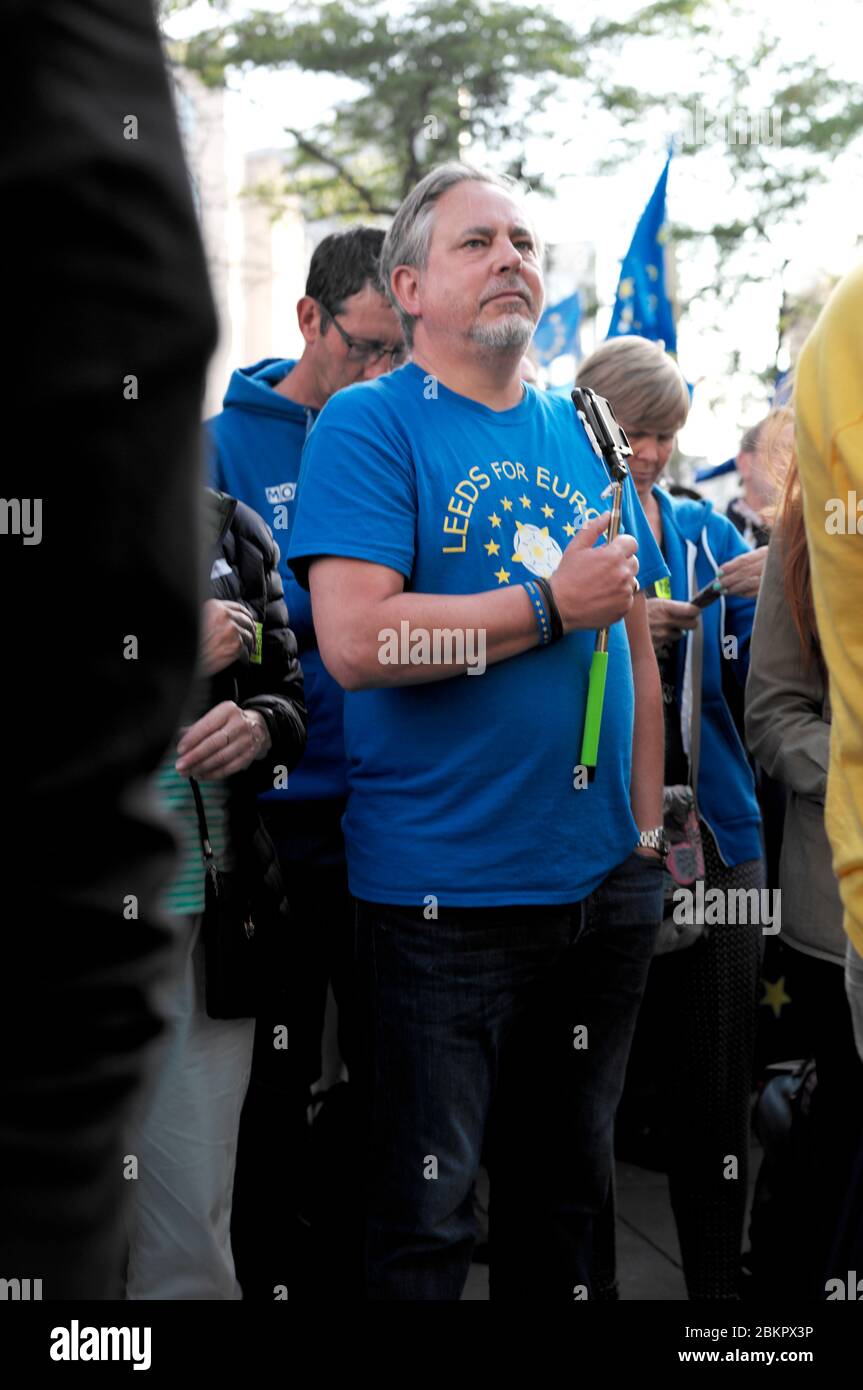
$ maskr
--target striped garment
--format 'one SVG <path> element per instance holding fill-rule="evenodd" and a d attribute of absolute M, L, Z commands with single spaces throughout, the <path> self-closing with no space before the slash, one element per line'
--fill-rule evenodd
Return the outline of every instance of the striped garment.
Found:
<path fill-rule="evenodd" d="M 203 912 L 205 904 L 205 885 L 202 849 L 193 793 L 188 778 L 177 773 L 174 766 L 177 754 L 173 745 L 154 774 L 158 801 L 169 814 L 179 845 L 176 871 L 162 898 L 162 909 L 170 914 L 194 914 Z M 217 865 L 221 870 L 230 868 L 228 852 L 228 788 L 225 780 L 199 782 L 210 839 Z"/>

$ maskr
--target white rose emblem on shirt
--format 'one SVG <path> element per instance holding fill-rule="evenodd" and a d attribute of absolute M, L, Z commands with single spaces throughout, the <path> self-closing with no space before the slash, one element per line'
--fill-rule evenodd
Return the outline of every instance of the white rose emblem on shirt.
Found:
<path fill-rule="evenodd" d="M 516 533 L 513 539 L 514 549 L 511 561 L 522 563 L 531 574 L 548 579 L 555 571 L 562 559 L 562 551 L 556 540 L 550 535 L 548 525 L 540 528 L 533 524 L 516 521 Z"/>

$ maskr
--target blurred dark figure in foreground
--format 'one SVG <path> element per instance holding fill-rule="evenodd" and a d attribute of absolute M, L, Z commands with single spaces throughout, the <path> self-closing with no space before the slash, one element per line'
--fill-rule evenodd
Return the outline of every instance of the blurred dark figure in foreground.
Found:
<path fill-rule="evenodd" d="M 0 97 L 0 178 L 6 238 L 3 368 L 20 431 L 18 448 L 6 451 L 0 521 L 0 587 L 10 606 L 2 697 L 7 818 L 0 860 L 5 925 L 0 1000 L 0 1271 L 5 1279 L 41 1279 L 43 1299 L 114 1297 L 123 1253 L 121 1202 L 129 1189 L 122 1132 L 146 1077 L 150 1043 L 161 1027 L 150 993 L 170 963 L 170 938 L 153 905 L 172 866 L 172 838 L 154 811 L 147 781 L 177 726 L 195 662 L 198 613 L 199 418 L 204 369 L 215 338 L 215 319 L 195 217 L 150 0 L 25 0 L 3 6 L 6 77 Z"/>

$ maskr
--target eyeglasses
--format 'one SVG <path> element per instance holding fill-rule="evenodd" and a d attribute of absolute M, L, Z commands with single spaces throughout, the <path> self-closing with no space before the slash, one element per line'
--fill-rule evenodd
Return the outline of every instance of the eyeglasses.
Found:
<path fill-rule="evenodd" d="M 318 305 L 328 316 L 346 345 L 348 360 L 372 365 L 388 355 L 392 369 L 401 365 L 408 361 L 408 350 L 403 343 L 393 348 L 377 342 L 369 342 L 351 337 L 339 324 L 335 314 L 322 301 L 317 300 Z"/>

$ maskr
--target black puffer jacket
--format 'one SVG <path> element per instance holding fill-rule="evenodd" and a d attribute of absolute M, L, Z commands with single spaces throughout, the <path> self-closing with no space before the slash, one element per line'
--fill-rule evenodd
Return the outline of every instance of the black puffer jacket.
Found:
<path fill-rule="evenodd" d="M 266 755 L 229 779 L 229 829 L 232 852 L 239 867 L 259 882 L 262 878 L 273 898 L 282 895 L 281 881 L 273 847 L 262 828 L 257 809 L 257 792 L 272 788 L 280 769 L 294 769 L 306 745 L 307 712 L 303 700 L 303 683 L 295 637 L 290 628 L 278 566 L 279 552 L 268 527 L 253 509 L 227 495 L 205 489 L 211 534 L 216 544 L 211 548 L 210 597 L 242 602 L 263 627 L 261 661 L 257 665 L 245 657 L 212 677 L 209 708 L 229 699 L 243 709 L 259 711 L 267 723 L 272 742 Z"/>

